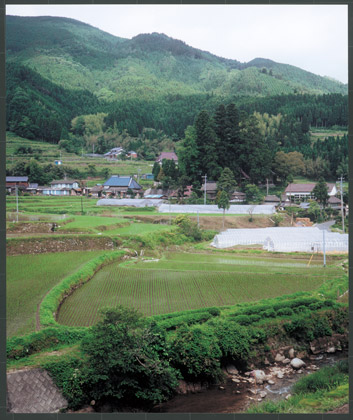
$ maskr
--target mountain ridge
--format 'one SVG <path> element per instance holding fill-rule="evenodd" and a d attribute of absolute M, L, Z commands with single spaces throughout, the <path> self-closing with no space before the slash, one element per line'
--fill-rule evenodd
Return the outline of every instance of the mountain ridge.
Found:
<path fill-rule="evenodd" d="M 347 86 L 342 83 L 311 73 L 294 66 L 283 64 L 264 58 L 256 58 L 246 63 L 242 63 L 237 60 L 229 59 L 190 46 L 183 41 L 171 37 L 163 33 L 138 34 L 130 39 L 117 37 L 88 24 L 73 19 L 48 16 L 44 17 L 28 17 L 6 16 L 6 38 L 7 60 L 27 66 L 53 82 L 66 88 L 77 89 L 87 89 L 104 100 L 119 99 L 141 95 L 147 99 L 148 93 L 156 96 L 183 92 L 193 94 L 208 92 L 215 95 L 226 96 L 264 96 L 280 94 L 301 93 L 319 94 L 328 93 L 347 94 Z"/>

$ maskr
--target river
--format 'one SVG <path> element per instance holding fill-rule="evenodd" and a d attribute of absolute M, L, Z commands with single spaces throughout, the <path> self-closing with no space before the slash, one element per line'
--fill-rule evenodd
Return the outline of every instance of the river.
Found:
<path fill-rule="evenodd" d="M 249 383 L 245 375 L 240 383 L 233 382 L 231 378 L 228 378 L 226 383 L 221 386 L 213 386 L 200 392 L 183 395 L 177 395 L 172 399 L 155 407 L 151 412 L 172 413 L 238 413 L 243 412 L 248 408 L 251 403 L 259 403 L 258 399 L 261 399 L 259 395 L 251 393 L 250 389 L 255 390 L 254 384 Z M 306 368 L 300 373 L 290 368 L 290 373 L 286 374 L 283 379 L 275 379 L 274 384 L 270 385 L 267 383 L 256 387 L 257 391 L 265 391 L 267 394 L 264 400 L 268 400 L 277 401 L 285 398 L 291 391 L 292 385 L 305 375 L 309 374 L 319 368 L 336 363 L 339 360 L 347 358 L 347 354 L 341 353 L 337 353 L 334 355 L 319 355 L 311 359 L 303 359 L 306 363 Z M 269 374 L 271 368 L 263 369 L 266 374 Z"/>

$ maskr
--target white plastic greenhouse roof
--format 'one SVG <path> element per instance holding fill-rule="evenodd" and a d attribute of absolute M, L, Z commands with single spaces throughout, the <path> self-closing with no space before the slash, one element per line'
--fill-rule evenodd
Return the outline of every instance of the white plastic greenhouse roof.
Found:
<path fill-rule="evenodd" d="M 151 207 L 160 205 L 162 202 L 162 200 L 157 200 L 137 199 L 101 199 L 97 201 L 97 205 L 100 206 L 121 206 L 142 207 Z"/>
<path fill-rule="evenodd" d="M 189 213 L 212 214 L 223 214 L 223 209 L 219 209 L 217 205 L 175 205 L 163 204 L 159 206 L 159 212 L 164 213 Z M 276 211 L 275 206 L 271 205 L 231 205 L 229 209 L 225 211 L 225 214 L 249 214 L 249 210 L 253 208 L 252 214 L 274 214 Z"/>
<path fill-rule="evenodd" d="M 327 252 L 348 252 L 348 234 L 333 233 L 325 230 L 325 233 L 317 227 L 271 227 L 273 228 L 245 229 L 229 229 L 215 236 L 211 245 L 217 248 L 227 248 L 239 245 L 251 245 L 258 244 L 263 245 L 263 248 L 269 251 L 288 252 L 294 252 L 298 251 L 305 252 L 322 252 L 324 236 L 325 234 L 325 248 Z"/>

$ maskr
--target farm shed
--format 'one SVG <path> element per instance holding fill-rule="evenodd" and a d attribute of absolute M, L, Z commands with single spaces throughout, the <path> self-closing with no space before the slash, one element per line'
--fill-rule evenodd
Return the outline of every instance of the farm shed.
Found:
<path fill-rule="evenodd" d="M 229 229 L 215 236 L 211 245 L 217 248 L 227 248 L 239 245 L 251 245 L 256 244 L 263 245 L 263 249 L 270 251 L 281 252 L 323 252 L 323 230 L 316 227 L 271 227 L 273 228 L 251 229 Z M 342 234 L 325 231 L 325 248 L 327 252 L 348 252 L 348 234 Z"/>
<path fill-rule="evenodd" d="M 157 209 L 162 213 L 187 213 L 214 214 L 223 214 L 223 209 L 219 209 L 217 205 L 176 205 L 163 204 Z M 275 206 L 271 205 L 231 205 L 229 209 L 224 213 L 229 214 L 250 214 L 250 211 L 252 215 L 258 214 L 274 214 L 276 211 Z"/>

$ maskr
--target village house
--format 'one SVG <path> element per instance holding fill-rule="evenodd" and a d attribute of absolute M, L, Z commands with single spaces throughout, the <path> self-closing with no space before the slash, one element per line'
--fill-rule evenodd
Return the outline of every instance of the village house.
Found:
<path fill-rule="evenodd" d="M 235 190 L 232 194 L 230 199 L 230 203 L 241 203 L 245 202 L 246 198 L 246 197 L 245 193 L 241 192 Z"/>
<path fill-rule="evenodd" d="M 20 190 L 24 190 L 29 187 L 28 176 L 7 176 L 6 179 L 6 189 L 9 193 L 14 192 L 16 187 Z"/>
<path fill-rule="evenodd" d="M 44 195 L 65 196 L 74 195 L 81 195 L 82 191 L 77 180 L 63 179 L 65 180 L 55 180 L 50 183 L 51 186 L 37 187 L 37 191 L 42 193 Z"/>
<path fill-rule="evenodd" d="M 281 199 L 278 197 L 274 195 L 267 195 L 264 199 L 264 204 L 279 206 L 281 203 Z"/>
<path fill-rule="evenodd" d="M 137 153 L 134 151 L 130 151 L 126 153 L 126 157 L 128 158 L 135 159 L 138 157 Z"/>
<path fill-rule="evenodd" d="M 123 198 L 128 198 L 129 195 L 127 190 L 131 190 L 134 195 L 138 198 L 142 198 L 143 194 L 143 190 L 141 186 L 130 176 L 126 176 L 112 175 L 103 185 L 103 192 L 108 196 L 113 196 Z"/>
<path fill-rule="evenodd" d="M 290 183 L 285 190 L 285 195 L 289 201 L 306 201 L 309 199 L 314 199 L 313 193 L 316 183 L 300 184 L 296 184 Z M 330 197 L 337 195 L 337 189 L 335 184 L 331 183 L 327 183 L 328 189 L 328 194 Z"/>
<path fill-rule="evenodd" d="M 162 162 L 164 159 L 169 160 L 174 160 L 176 164 L 177 162 L 178 164 L 178 159 L 177 155 L 173 152 L 161 152 L 161 154 L 157 157 L 156 161 L 157 163 L 162 164 Z"/>
<path fill-rule="evenodd" d="M 113 148 L 108 152 L 104 154 L 104 158 L 105 158 L 108 160 L 115 160 L 119 157 L 118 156 L 125 153 L 124 149 L 120 147 L 115 147 L 117 148 Z"/>
<path fill-rule="evenodd" d="M 341 200 L 338 198 L 334 196 L 331 196 L 328 200 L 328 206 L 335 210 L 341 210 Z M 344 209 L 345 211 L 345 207 L 344 205 Z"/>
<path fill-rule="evenodd" d="M 201 190 L 204 195 L 205 187 L 206 189 L 206 195 L 209 200 L 215 200 L 217 196 L 217 184 L 215 181 L 209 180 L 211 181 L 207 181 L 207 183 L 202 185 Z M 230 203 L 242 203 L 245 201 L 246 197 L 245 193 L 234 190 L 230 198 Z"/>

